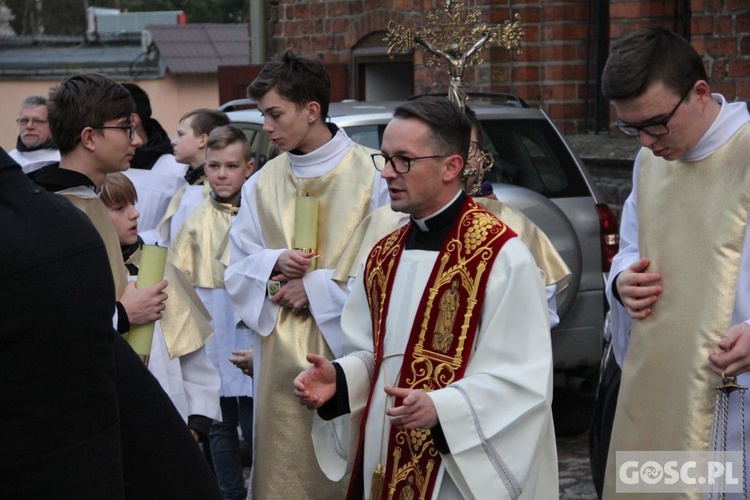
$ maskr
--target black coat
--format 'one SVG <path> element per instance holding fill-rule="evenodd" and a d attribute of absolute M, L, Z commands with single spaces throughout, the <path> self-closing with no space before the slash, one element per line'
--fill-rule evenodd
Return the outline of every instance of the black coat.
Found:
<path fill-rule="evenodd" d="M 115 308 L 113 280 L 102 240 L 85 215 L 62 197 L 49 193 L 32 183 L 0 148 L 0 312 L 0 470 L 0 498 L 115 499 L 222 498 L 213 475 L 176 409 L 134 352 L 111 326 Z"/>

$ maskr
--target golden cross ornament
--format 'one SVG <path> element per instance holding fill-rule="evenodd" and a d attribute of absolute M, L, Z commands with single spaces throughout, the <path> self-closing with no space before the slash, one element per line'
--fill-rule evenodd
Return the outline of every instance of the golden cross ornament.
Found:
<path fill-rule="evenodd" d="M 520 43 L 525 34 L 520 25 L 520 15 L 516 13 L 513 22 L 506 20 L 502 25 L 490 26 L 480 21 L 481 12 L 479 7 L 464 9 L 465 1 L 445 0 L 443 8 L 427 13 L 427 25 L 413 32 L 408 28 L 389 21 L 387 34 L 384 40 L 389 47 L 387 54 L 392 57 L 394 51 L 401 53 L 412 52 L 417 45 L 422 46 L 429 54 L 425 62 L 427 66 L 445 67 L 450 75 L 450 85 L 448 98 L 463 110 L 465 106 L 466 96 L 463 86 L 463 75 L 467 66 L 480 64 L 484 61 L 480 50 L 486 46 L 497 45 L 510 49 L 517 46 L 520 55 Z"/>

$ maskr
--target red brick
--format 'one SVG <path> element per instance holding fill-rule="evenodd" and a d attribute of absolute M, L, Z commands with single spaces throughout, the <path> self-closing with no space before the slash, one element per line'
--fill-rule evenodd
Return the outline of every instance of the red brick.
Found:
<path fill-rule="evenodd" d="M 712 82 L 711 87 L 712 92 L 716 92 L 721 94 L 725 96 L 729 101 L 735 100 L 736 92 L 736 87 L 733 81 L 724 81 L 720 82 Z"/>
<path fill-rule="evenodd" d="M 731 16 L 725 16 L 721 15 L 716 17 L 714 21 L 714 34 L 720 36 L 730 35 L 733 34 L 733 20 Z"/>
<path fill-rule="evenodd" d="M 556 61 L 579 61 L 584 59 L 586 55 L 586 48 L 584 44 L 561 43 L 549 44 L 543 47 L 543 56 L 544 60 L 549 62 Z"/>
<path fill-rule="evenodd" d="M 691 20 L 691 34 L 696 35 L 705 35 L 713 33 L 714 25 L 714 20 L 712 16 L 703 16 L 699 17 L 693 17 Z"/>
<path fill-rule="evenodd" d="M 612 3 L 610 7 L 610 15 L 611 19 L 620 18 L 628 19 L 644 17 L 656 17 L 665 15 L 664 2 L 658 1 L 640 0 L 642 1 L 633 1 L 617 3 Z"/>
<path fill-rule="evenodd" d="M 569 24 L 551 25 L 547 24 L 544 29 L 544 40 L 552 41 L 563 40 L 587 40 L 588 28 L 586 24 L 571 23 Z"/>
<path fill-rule="evenodd" d="M 579 2 L 571 3 L 569 1 L 568 5 L 559 5 L 545 6 L 543 9 L 543 18 L 547 23 L 561 21 L 581 21 L 588 22 L 588 6 L 584 3 Z"/>
<path fill-rule="evenodd" d="M 730 61 L 728 65 L 729 67 L 728 76 L 734 78 L 744 78 L 750 76 L 750 58 L 741 58 L 737 57 Z"/>
<path fill-rule="evenodd" d="M 691 0 L 691 12 L 695 13 L 698 12 L 703 12 L 705 9 L 705 0 Z"/>
<path fill-rule="evenodd" d="M 737 38 L 712 38 L 707 41 L 707 54 L 712 57 L 731 56 L 737 53 Z"/>
<path fill-rule="evenodd" d="M 545 86 L 542 92 L 545 101 L 552 101 L 571 100 L 576 99 L 578 92 L 577 85 L 573 84 L 561 84 L 555 85 Z"/>
<path fill-rule="evenodd" d="M 742 10 L 747 9 L 748 5 L 747 0 L 726 0 L 726 8 L 731 11 L 738 10 Z"/>
<path fill-rule="evenodd" d="M 750 31 L 750 11 L 735 15 L 735 33 L 740 34 L 748 34 Z"/>
<path fill-rule="evenodd" d="M 704 37 L 691 37 L 691 44 L 698 54 L 702 56 L 706 54 L 706 45 Z"/>
<path fill-rule="evenodd" d="M 514 16 L 517 12 L 520 16 L 520 21 L 523 26 L 527 25 L 531 23 L 536 23 L 540 22 L 542 9 L 535 6 L 526 6 L 511 10 L 493 9 L 490 12 L 489 22 L 494 25 L 504 23 L 506 20 L 515 21 Z"/>
<path fill-rule="evenodd" d="M 586 75 L 586 67 L 582 64 L 575 65 L 571 64 L 546 64 L 543 73 L 544 77 L 544 81 L 572 81 L 585 79 Z"/>
<path fill-rule="evenodd" d="M 513 81 L 518 81 L 525 82 L 532 81 L 539 81 L 541 73 L 539 66 L 516 66 L 512 68 Z"/>

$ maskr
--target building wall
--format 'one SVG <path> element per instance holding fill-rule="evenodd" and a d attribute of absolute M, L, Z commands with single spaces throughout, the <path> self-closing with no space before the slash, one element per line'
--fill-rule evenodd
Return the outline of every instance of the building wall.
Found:
<path fill-rule="evenodd" d="M 216 108 L 219 104 L 218 80 L 217 75 L 175 75 L 168 73 L 163 79 L 139 80 L 134 81 L 149 94 L 154 116 L 170 135 L 175 132 L 179 119 L 186 111 L 201 107 Z M 37 94 L 46 96 L 58 81 L 48 80 L 0 80 L 0 109 L 5 110 L 0 116 L 2 123 L 0 127 L 0 146 L 9 151 L 15 147 L 18 131 L 15 122 L 21 101 L 27 96 Z"/>
<path fill-rule="evenodd" d="M 493 25 L 502 23 L 519 12 L 526 33 L 521 54 L 501 48 L 486 49 L 484 64 L 466 71 L 465 80 L 471 83 L 470 90 L 510 92 L 545 110 L 564 132 L 570 134 L 590 131 L 595 128 L 597 113 L 604 114 L 600 128 L 606 129 L 609 122 L 606 101 L 597 102 L 596 77 L 607 54 L 606 36 L 613 40 L 632 30 L 649 25 L 661 25 L 689 35 L 694 46 L 704 58 L 712 80 L 712 87 L 730 99 L 750 100 L 750 2 L 746 0 L 510 0 L 466 0 L 467 6 L 481 5 L 483 20 Z M 269 25 L 269 57 L 289 47 L 309 55 L 315 55 L 330 63 L 348 63 L 358 42 L 371 33 L 386 31 L 389 21 L 409 27 L 419 27 L 425 23 L 424 12 L 443 6 L 443 0 L 334 0 L 325 1 L 279 0 L 268 5 Z M 448 78 L 441 70 L 424 67 L 421 50 L 414 53 L 415 73 L 415 93 L 446 90 Z M 597 52 L 597 19 L 603 19 L 598 11 L 603 6 L 607 25 L 601 27 L 604 37 L 604 48 Z M 355 96 L 351 87 L 348 95 Z"/>

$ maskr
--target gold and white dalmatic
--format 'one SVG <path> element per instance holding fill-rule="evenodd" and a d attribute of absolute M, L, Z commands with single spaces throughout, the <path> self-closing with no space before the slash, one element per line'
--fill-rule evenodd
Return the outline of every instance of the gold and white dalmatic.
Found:
<path fill-rule="evenodd" d="M 608 458 L 604 498 L 621 498 L 616 492 L 616 452 L 621 451 L 704 451 L 710 449 L 716 398 L 716 387 L 721 379 L 709 368 L 708 351 L 715 348 L 730 326 L 750 319 L 750 290 L 748 274 L 748 211 L 750 207 L 750 118 L 744 103 L 729 103 L 715 93 L 714 98 L 721 101 L 722 109 L 715 123 L 685 159 L 665 161 L 644 148 L 638 156 L 634 173 L 634 191 L 626 203 L 622 226 L 623 246 L 613 264 L 607 290 L 613 313 L 613 343 L 623 372 Z M 632 321 L 620 303 L 612 297 L 612 282 L 616 276 L 641 257 L 650 259 L 649 272 L 661 273 L 663 290 L 648 319 Z M 739 430 L 732 431 L 734 419 L 730 414 L 730 450 L 740 450 Z M 742 374 L 739 383 L 747 385 L 747 374 Z M 670 498 L 688 495 L 664 495 Z"/>
<path fill-rule="evenodd" d="M 284 498 L 341 498 L 346 490 L 346 481 L 334 482 L 326 478 L 317 465 L 310 437 L 312 413 L 298 403 L 292 388 L 293 379 L 310 364 L 304 358 L 309 351 L 331 358 L 341 355 L 342 336 L 340 326 L 340 315 L 347 294 L 330 279 L 340 254 L 361 220 L 374 209 L 388 202 L 387 188 L 372 165 L 370 155 L 373 151 L 352 142 L 340 129 L 330 142 L 313 152 L 305 155 L 284 154 L 270 161 L 243 186 L 240 211 L 230 232 L 230 265 L 225 274 L 225 285 L 239 318 L 254 332 L 255 427 L 254 460 L 251 495 L 259 499 Z M 296 313 L 276 305 L 266 296 L 266 286 L 280 253 L 292 248 L 294 229 L 294 200 L 300 193 L 319 199 L 318 250 L 317 268 L 302 279 L 309 301 L 309 309 Z"/>

